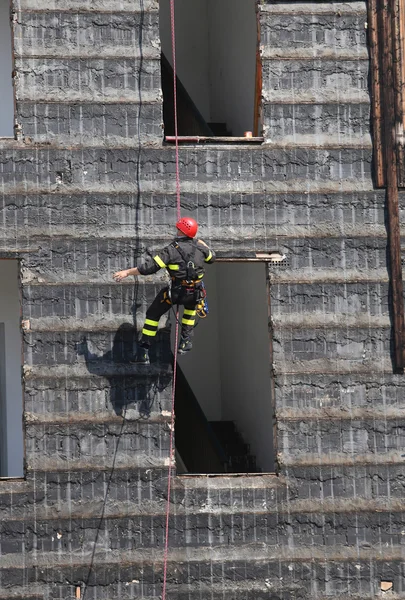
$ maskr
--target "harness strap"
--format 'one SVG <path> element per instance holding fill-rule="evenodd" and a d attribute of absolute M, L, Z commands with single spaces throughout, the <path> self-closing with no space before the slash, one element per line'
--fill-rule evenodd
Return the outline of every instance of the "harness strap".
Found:
<path fill-rule="evenodd" d="M 202 283 L 202 280 L 200 279 L 191 281 L 185 280 L 181 280 L 176 278 L 172 276 L 171 279 L 173 283 L 176 282 L 183 287 L 196 287 L 197 285 Z"/>
<path fill-rule="evenodd" d="M 189 278 L 189 270 L 192 268 L 196 276 L 195 259 L 197 248 L 197 243 L 192 239 L 193 251 L 188 258 L 186 255 L 177 242 L 177 241 L 172 242 L 173 247 L 177 250 L 186 265 L 187 281 L 194 280 L 191 276 Z"/>

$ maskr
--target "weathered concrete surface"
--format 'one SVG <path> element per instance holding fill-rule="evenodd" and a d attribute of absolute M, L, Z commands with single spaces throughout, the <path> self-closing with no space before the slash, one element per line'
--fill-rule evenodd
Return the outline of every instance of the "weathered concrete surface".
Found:
<path fill-rule="evenodd" d="M 380 594 L 380 580 L 394 581 L 393 599 L 405 598 L 403 578 L 405 387 L 403 376 L 392 373 L 384 191 L 373 189 L 365 2 L 272 2 L 259 2 L 264 83 L 263 94 L 264 146 L 181 147 L 182 209 L 197 215 L 202 233 L 223 257 L 253 257 L 255 252 L 275 249 L 287 254 L 284 264 L 270 267 L 273 356 L 279 476 L 174 478 L 171 507 L 168 597 L 172 600 L 228 600 L 371 599 Z M 160 597 L 162 589 L 164 524 L 169 456 L 171 371 L 167 329 L 163 325 L 149 369 L 131 364 L 145 307 L 165 279 L 113 284 L 111 273 L 134 264 L 142 252 L 167 243 L 176 214 L 174 147 L 163 145 L 157 0 L 13 0 L 17 140 L 0 141 L 0 256 L 21 258 L 22 316 L 27 322 L 24 338 L 26 481 L 0 481 L 0 599 L 50 600 L 74 598 L 77 584 L 86 600 L 150 599 Z M 404 221 L 405 198 L 400 196 L 401 217 Z"/>

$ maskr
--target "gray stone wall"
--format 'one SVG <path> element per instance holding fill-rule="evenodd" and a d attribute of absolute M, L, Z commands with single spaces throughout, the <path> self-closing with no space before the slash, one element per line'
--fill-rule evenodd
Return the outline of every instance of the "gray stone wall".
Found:
<path fill-rule="evenodd" d="M 365 2 L 260 3 L 263 73 L 264 146 L 181 147 L 182 208 L 197 215 L 203 232 L 223 257 L 252 256 L 252 252 L 277 248 L 287 254 L 287 267 L 270 269 L 279 476 L 174 478 L 171 512 L 168 598 L 175 600 L 224 600 L 372 598 L 380 594 L 380 579 L 394 581 L 395 598 L 403 597 L 404 377 L 392 374 L 384 195 L 372 183 Z M 161 596 L 171 385 L 167 330 L 162 330 L 150 370 L 130 364 L 143 312 L 160 284 L 153 278 L 116 285 L 110 279 L 115 270 L 132 265 L 142 251 L 167 242 L 176 213 L 173 147 L 163 147 L 157 0 L 13 0 L 17 141 L 0 141 L 0 257 L 19 257 L 22 275 L 22 317 L 30 322 L 24 338 L 26 481 L 0 481 L 0 599 L 50 600 L 74 598 L 77 584 L 87 600 L 149 599 Z"/>

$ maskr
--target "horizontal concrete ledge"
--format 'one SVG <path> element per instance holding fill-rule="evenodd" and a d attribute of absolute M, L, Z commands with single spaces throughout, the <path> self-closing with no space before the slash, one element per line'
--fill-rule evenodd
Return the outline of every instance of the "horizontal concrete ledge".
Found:
<path fill-rule="evenodd" d="M 286 484 L 286 479 L 275 474 L 259 474 L 255 473 L 249 474 L 237 474 L 233 473 L 224 475 L 208 474 L 194 475 L 196 474 L 187 475 L 187 474 L 176 477 L 173 481 L 173 489 L 180 489 L 184 490 L 197 489 L 209 490 L 233 489 L 253 489 L 284 488 Z"/>
<path fill-rule="evenodd" d="M 346 595 L 330 596 L 332 595 L 325 596 L 321 595 L 317 596 L 317 600 L 375 600 L 379 597 L 374 594 L 370 596 L 370 595 L 351 593 L 350 596 Z M 389 600 L 405 600 L 405 593 L 393 593 L 389 592 Z"/>
<path fill-rule="evenodd" d="M 379 454 L 369 453 L 353 455 L 338 452 L 327 454 L 324 452 L 320 454 L 305 453 L 295 455 L 291 454 L 287 455 L 283 453 L 278 453 L 278 458 L 280 465 L 286 468 L 291 467 L 318 467 L 331 466 L 335 467 L 344 466 L 364 466 L 371 465 L 375 466 L 380 465 L 405 465 L 405 448 L 404 451 L 388 452 Z"/>
<path fill-rule="evenodd" d="M 352 563 L 364 562 L 368 565 L 370 561 L 380 562 L 403 561 L 405 557 L 405 547 L 397 545 L 388 547 L 384 544 L 375 545 L 371 548 L 362 548 L 358 546 L 337 545 L 332 547 L 324 546 L 312 546 L 289 548 L 285 546 L 271 547 L 264 543 L 228 546 L 207 546 L 176 548 L 170 548 L 168 555 L 168 565 L 175 565 L 179 563 L 230 563 L 234 561 L 240 561 L 246 564 L 247 556 L 249 561 L 253 563 L 257 561 L 273 563 L 279 566 L 280 562 L 305 563 L 315 561 L 322 563 L 329 562 Z M 71 552 L 63 554 L 49 552 L 39 553 L 38 551 L 21 554 L 3 554 L 0 566 L 0 571 L 11 568 L 15 569 L 42 568 L 70 568 L 79 567 L 94 559 L 93 567 L 102 566 L 111 567 L 152 564 L 160 571 L 163 567 L 164 549 L 147 548 L 133 551 L 125 551 L 97 552 L 92 556 L 90 549 L 87 553 L 81 552 Z"/>
<path fill-rule="evenodd" d="M 24 45 L 20 46 L 26 51 L 20 51 L 18 46 L 15 52 L 15 58 L 19 60 L 49 58 L 49 59 L 58 58 L 66 60 L 82 59 L 113 60 L 131 59 L 153 61 L 160 61 L 160 51 L 151 47 L 141 53 L 137 47 L 120 47 L 117 43 L 117 47 L 103 46 L 102 48 L 92 47 L 88 47 L 84 44 L 77 48 L 73 48 L 71 52 L 66 53 L 66 46 L 59 46 L 33 47 L 28 52 Z"/>
<path fill-rule="evenodd" d="M 53 9 L 42 8 L 26 8 L 18 10 L 18 14 L 36 14 L 40 15 L 49 14 L 58 14 L 60 13 L 76 15 L 87 14 L 97 15 L 114 14 L 114 16 L 125 15 L 138 15 L 143 13 L 139 9 L 133 8 L 113 10 L 105 8 L 80 7 L 82 8 L 64 8 L 58 9 L 52 8 Z M 158 13 L 158 10 L 148 10 L 147 13 Z"/>
<path fill-rule="evenodd" d="M 118 150 L 137 149 L 140 142 L 143 150 L 149 148 L 168 149 L 174 146 L 164 144 L 163 126 L 161 137 L 144 131 L 138 136 L 127 137 L 111 135 L 105 136 L 92 136 L 88 133 L 67 135 L 60 135 L 52 134 L 48 136 L 42 135 L 33 138 L 27 137 L 20 141 L 12 138 L 0 138 L 0 149 L 27 150 L 61 150 L 72 149 L 76 150 L 91 149 L 98 150 L 111 149 Z M 215 142 L 215 137 L 210 144 L 195 142 L 181 143 L 181 148 L 203 148 L 208 149 L 219 148 L 227 150 L 246 147 L 259 149 L 263 151 L 269 150 L 294 150 L 298 149 L 315 150 L 372 150 L 372 142 L 369 133 L 362 136 L 337 136 L 322 134 L 311 134 L 286 136 L 276 138 L 266 138 L 262 143 L 255 146 L 237 141 L 237 137 L 233 143 Z"/>
<path fill-rule="evenodd" d="M 337 16 L 356 15 L 362 15 L 367 16 L 366 2 L 348 2 L 329 2 L 325 3 L 319 2 L 296 3 L 287 2 L 276 4 L 259 4 L 259 12 L 284 15 L 294 15 L 298 14 L 307 15 L 333 15 Z"/>
<path fill-rule="evenodd" d="M 48 591 L 48 586 L 44 584 L 43 586 L 31 583 L 23 587 L 13 585 L 7 593 L 4 589 L 0 591 L 0 600 L 44 600 L 46 592 Z"/>
<path fill-rule="evenodd" d="M 0 495 L 5 494 L 14 493 L 16 494 L 20 493 L 24 493 L 30 490 L 33 490 L 34 486 L 32 482 L 28 482 L 28 481 L 22 478 L 0 478 Z"/>
<path fill-rule="evenodd" d="M 62 317 L 58 316 L 52 317 L 32 318 L 26 325 L 25 331 L 40 332 L 100 332 L 115 332 L 122 324 L 133 325 L 133 331 L 134 335 L 141 332 L 144 321 L 144 316 L 137 317 L 136 324 L 131 323 L 131 315 L 117 315 L 113 317 L 105 317 L 101 315 L 93 317 L 91 316 L 82 319 L 75 317 Z M 169 283 L 159 280 L 149 282 L 155 286 L 164 285 Z M 166 320 L 162 319 L 159 330 L 166 328 L 165 321 Z M 115 285 L 113 281 L 111 285 Z"/>
<path fill-rule="evenodd" d="M 186 506 L 182 503 L 171 504 L 170 516 L 180 517 L 189 516 L 191 511 L 193 515 L 221 515 L 225 516 L 256 515 L 278 515 L 280 522 L 284 519 L 288 520 L 289 515 L 310 515 L 378 513 L 385 514 L 390 513 L 405 514 L 405 501 L 401 499 L 392 499 L 385 497 L 375 500 L 370 500 L 363 498 L 345 498 L 321 500 L 316 498 L 306 500 L 278 501 L 276 498 L 269 503 L 261 498 L 258 502 L 261 506 L 244 505 L 243 499 L 233 500 L 231 504 L 220 504 L 221 500 L 213 500 L 208 497 L 208 501 L 200 505 L 197 500 L 191 504 L 185 499 Z M 115 520 L 142 517 L 163 518 L 166 513 L 166 506 L 165 501 L 144 501 L 140 503 L 111 500 L 111 502 L 98 501 L 82 504 L 60 502 L 54 506 L 50 504 L 43 506 L 39 505 L 35 507 L 35 520 L 40 521 L 92 519 L 100 517 L 101 512 L 105 520 Z M 7 513 L 6 518 L 7 522 L 18 522 L 31 521 L 33 517 L 34 506 L 22 507 L 21 510 L 14 509 L 13 514 Z M 239 491 L 233 487 L 234 492 Z M 221 488 L 226 490 L 226 485 Z M 173 482 L 178 478 L 174 477 Z"/>
<path fill-rule="evenodd" d="M 277 507 L 278 511 L 269 507 L 268 512 L 287 512 L 293 514 L 325 514 L 329 513 L 340 514 L 348 514 L 369 512 L 372 513 L 401 513 L 405 511 L 405 500 L 401 498 L 395 499 L 384 497 L 372 500 L 364 498 L 357 497 L 355 498 L 336 498 L 320 499 L 312 498 L 305 500 L 282 501 Z"/>
<path fill-rule="evenodd" d="M 306 285 L 324 283 L 330 283 L 338 285 L 344 284 L 369 283 L 387 283 L 389 280 L 387 271 L 383 269 L 379 270 L 356 271 L 358 270 L 337 271 L 321 269 L 317 270 L 311 269 L 301 269 L 300 272 L 281 269 L 277 270 L 276 266 L 271 265 L 270 279 L 272 284 L 295 285 Z M 132 278 L 121 282 L 118 285 L 113 283 L 110 276 L 106 274 L 105 277 L 92 278 L 91 276 L 81 279 L 73 273 L 71 275 L 72 279 L 68 279 L 67 274 L 63 280 L 52 281 L 26 273 L 23 277 L 23 284 L 28 286 L 45 286 L 53 287 L 58 286 L 83 287 L 95 287 L 109 285 L 134 286 L 134 281 Z M 152 285 L 159 285 L 160 281 L 155 281 Z M 21 254 L 25 254 L 26 250 L 21 250 Z M 245 258 L 241 260 L 249 260 Z M 142 283 L 146 283 L 143 279 Z M 0 248 L 0 255 L 2 251 Z"/>
<path fill-rule="evenodd" d="M 178 586 L 168 583 L 167 586 L 168 593 L 176 597 L 174 594 L 189 594 L 189 600 L 205 598 L 212 600 L 222 600 L 227 597 L 227 594 L 232 594 L 232 600 L 242 600 L 246 597 L 244 592 L 256 592 L 258 597 L 269 598 L 309 598 L 307 588 L 304 583 L 286 583 L 282 581 L 277 582 L 271 578 L 267 578 L 261 583 L 259 580 L 239 583 L 232 584 L 213 584 L 207 585 L 199 583 L 194 585 L 185 586 Z M 340 594 L 324 596 L 318 594 L 312 596 L 313 600 L 346 600 L 376 600 L 376 598 L 385 596 L 368 595 L 352 593 L 349 596 Z M 389 600 L 405 600 L 405 593 L 396 594 L 389 591 Z M 144 597 L 141 600 L 156 600 Z"/>
<path fill-rule="evenodd" d="M 135 282 L 134 278 L 130 278 L 119 283 L 120 284 L 112 282 L 111 277 L 106 274 L 105 278 L 93 279 L 83 279 L 75 278 L 75 280 L 71 280 L 67 279 L 55 281 L 47 281 L 43 278 L 33 279 L 30 273 L 26 273 L 23 277 L 22 283 L 27 286 L 45 286 L 53 287 L 57 286 L 84 287 L 94 286 L 93 287 L 109 285 L 134 286 Z M 155 280 L 152 285 L 160 285 L 161 281 Z M 130 318 L 129 313 L 125 318 L 126 323 Z M 142 284 L 146 283 L 144 279 L 140 281 Z"/>
<path fill-rule="evenodd" d="M 83 412 L 72 412 L 68 414 L 58 413 L 39 413 L 25 412 L 23 416 L 25 423 L 31 425 L 78 425 L 121 424 L 123 421 L 130 422 L 136 421 L 147 425 L 153 423 L 163 424 L 170 423 L 171 419 L 171 415 L 169 411 L 157 412 L 151 412 L 147 417 L 134 408 L 123 410 L 122 417 L 108 412 L 85 413 Z"/>
<path fill-rule="evenodd" d="M 107 398 L 110 397 L 111 389 L 111 383 L 108 378 L 101 376 L 96 378 L 89 373 L 86 377 L 62 378 L 33 377 L 25 381 L 25 391 L 36 395 L 38 392 L 49 391 L 52 393 L 72 391 L 75 392 L 90 392 L 105 393 Z M 150 383 L 153 378 L 147 370 L 144 375 L 139 375 L 139 384 Z M 137 402 L 134 399 L 132 406 Z M 54 413 L 58 419 L 58 413 Z M 138 384 L 137 380 L 134 387 Z"/>
<path fill-rule="evenodd" d="M 14 8 L 20 12 L 28 11 L 39 12 L 58 12 L 92 12 L 115 13 L 130 13 L 137 14 L 147 12 L 159 12 L 159 5 L 158 0 L 143 0 L 143 4 L 138 0 L 50 0 L 45 3 L 44 0 L 19 0 L 18 5 Z"/>
<path fill-rule="evenodd" d="M 131 222 L 131 218 L 122 223 L 114 223 L 110 225 L 78 223 L 62 225 L 53 224 L 41 225 L 30 224 L 17 226 L 17 234 L 20 239 L 28 238 L 32 244 L 50 240 L 57 238 L 59 244 L 63 240 L 79 240 L 88 241 L 92 239 L 118 241 L 133 241 L 135 232 L 140 232 L 143 237 L 160 245 L 162 244 L 160 232 L 155 233 L 152 225 Z M 276 227 L 272 224 L 250 224 L 251 232 L 244 237 L 244 241 L 251 240 L 257 242 L 263 239 L 277 239 L 278 244 L 284 244 L 290 240 L 303 239 L 337 239 L 341 240 L 349 238 L 351 243 L 356 239 L 362 240 L 371 238 L 386 239 L 388 234 L 384 225 L 359 225 L 317 222 L 319 224 L 307 226 L 288 224 L 281 224 Z M 223 238 L 235 239 L 235 234 L 240 226 L 225 225 L 221 227 L 212 227 L 210 231 L 211 240 Z M 9 224 L 7 227 L 0 226 L 0 248 L 11 248 L 15 245 L 16 235 L 8 238 L 14 231 Z M 245 232 L 249 225 L 245 224 L 243 228 Z"/>
<path fill-rule="evenodd" d="M 262 96 L 264 103 L 279 104 L 370 104 L 370 98 L 369 93 L 365 90 L 361 90 L 354 88 L 343 89 L 329 88 L 322 88 L 311 89 L 304 91 L 296 89 L 284 90 L 264 90 Z"/>
<path fill-rule="evenodd" d="M 309 179 L 282 181 L 276 181 L 259 179 L 259 174 L 257 180 L 248 181 L 244 180 L 237 181 L 233 180 L 231 189 L 227 189 L 227 194 L 235 193 L 243 193 L 247 194 L 256 193 L 282 194 L 289 193 L 314 194 L 349 193 L 362 192 L 375 192 L 371 180 L 347 179 L 336 180 L 316 181 Z M 99 184 L 83 181 L 82 185 L 51 184 L 47 185 L 38 185 L 28 181 L 24 184 L 5 184 L 1 190 L 4 195 L 26 194 L 30 193 L 68 195 L 84 193 L 89 194 L 101 193 L 110 195 L 114 194 L 134 194 L 136 184 L 132 182 L 109 184 Z M 201 194 L 205 193 L 219 194 L 224 193 L 224 179 L 202 182 L 181 179 L 181 194 Z M 173 195 L 174 200 L 176 195 L 175 180 L 167 179 L 152 181 L 148 180 L 139 182 L 141 193 L 151 193 Z M 249 152 L 255 152 L 251 148 L 242 146 L 237 148 L 241 153 L 243 148 Z M 194 152 L 207 152 L 207 149 L 195 147 Z"/>
<path fill-rule="evenodd" d="M 358 407 L 374 406 L 389 407 L 381 391 L 392 386 L 400 389 L 405 388 L 405 378 L 403 374 L 390 372 L 377 372 L 374 370 L 364 378 L 362 373 L 358 378 L 356 372 L 352 378 L 352 373 L 344 374 L 336 380 L 335 374 L 325 374 L 325 376 L 318 378 L 314 378 L 312 373 L 303 373 L 298 376 L 295 374 L 284 374 L 278 381 L 278 385 L 288 387 L 287 393 L 301 394 L 303 386 L 310 386 L 313 391 L 317 391 L 319 395 L 309 400 L 309 405 L 314 408 L 319 407 L 333 406 L 340 409 L 340 397 L 348 398 L 347 403 L 352 393 L 356 393 L 355 398 L 361 398 L 357 395 L 357 391 L 365 389 L 371 392 L 378 390 L 378 394 L 377 399 L 374 399 L 372 404 L 354 404 Z M 339 389 L 339 397 L 332 398 L 330 395 L 330 388 Z M 401 406 L 402 400 L 401 403 L 396 402 L 393 406 Z M 347 407 L 345 398 L 341 403 Z M 292 396 L 289 402 L 293 402 Z M 326 400 L 323 404 L 322 405 L 322 400 Z M 404 406 L 405 404 L 405 394 L 404 396 Z"/>
<path fill-rule="evenodd" d="M 217 600 L 223 600 L 227 598 L 232 598 L 232 600 L 242 600 L 247 597 L 251 597 L 252 592 L 257 592 L 259 598 L 279 598 L 298 599 L 311 598 L 314 600 L 375 600 L 378 598 L 384 598 L 385 594 L 381 596 L 350 593 L 350 597 L 339 594 L 324 596 L 316 594 L 310 595 L 304 580 L 288 583 L 278 576 L 278 571 L 276 570 L 273 575 L 262 579 L 230 582 L 226 581 L 219 583 L 212 583 L 208 584 L 197 581 L 195 583 L 178 585 L 171 583 L 167 583 L 167 588 L 170 598 L 176 598 L 176 594 L 182 594 L 192 600 L 202 599 Z M 388 600 L 401 600 L 405 598 L 405 593 L 397 594 L 389 592 Z M 142 600 L 149 600 L 146 598 L 142 597 Z M 328 580 L 332 581 L 332 575 Z M 375 578 L 379 583 L 379 578 Z"/>
<path fill-rule="evenodd" d="M 391 328 L 391 324 L 389 315 L 372 315 L 368 313 L 347 314 L 339 313 L 324 313 L 320 311 L 314 312 L 282 314 L 282 312 L 278 314 L 273 314 L 272 319 L 275 330 L 283 329 L 310 328 L 334 329 L 351 328 L 387 329 Z"/>
<path fill-rule="evenodd" d="M 61 98 L 48 99 L 44 100 L 36 100 L 33 102 L 37 105 L 46 104 L 73 104 L 77 106 L 110 105 L 122 105 L 120 104 L 137 105 L 142 104 L 142 106 L 149 105 L 159 105 L 163 106 L 163 102 L 162 97 L 150 98 L 149 101 L 142 98 L 142 102 L 140 102 L 138 93 L 137 98 L 134 94 L 133 98 L 106 98 L 101 101 L 90 98 L 86 100 L 73 100 L 73 101 Z M 20 98 L 19 97 L 18 102 L 19 105 L 27 104 L 32 105 L 33 101 L 28 99 Z"/>
<path fill-rule="evenodd" d="M 78 473 L 91 471 L 96 472 L 108 472 L 120 470 L 135 469 L 163 469 L 169 467 L 169 458 L 161 457 L 163 458 L 152 457 L 145 454 L 135 454 L 132 456 L 125 456 L 119 455 L 114 459 L 113 452 L 109 460 L 103 460 L 103 457 L 97 456 L 85 459 L 65 460 L 57 458 L 53 459 L 42 457 L 29 457 L 26 459 L 27 463 L 27 473 L 38 471 L 44 472 L 61 473 Z"/>
<path fill-rule="evenodd" d="M 288 408 L 276 409 L 276 421 L 296 422 L 309 421 L 329 421 L 333 420 L 340 421 L 362 421 L 369 420 L 374 421 L 405 420 L 405 407 L 388 406 L 386 407 L 373 405 L 373 406 L 351 408 L 347 406 L 343 406 L 336 408 L 311 408 L 307 407 L 303 410 L 298 408 Z"/>
<path fill-rule="evenodd" d="M 330 48 L 326 46 L 318 45 L 313 45 L 309 47 L 289 48 L 290 47 L 280 48 L 262 45 L 261 48 L 261 54 L 262 60 L 297 60 L 301 61 L 314 60 L 357 61 L 369 61 L 370 58 L 366 47 L 357 47 L 356 53 L 356 47 L 348 48 Z"/>
<path fill-rule="evenodd" d="M 167 582 L 167 591 L 170 596 L 175 598 L 178 593 L 189 594 L 190 600 L 205 598 L 210 598 L 210 600 L 223 600 L 225 593 L 234 593 L 234 599 L 242 598 L 245 591 L 249 592 L 266 593 L 270 591 L 290 593 L 292 598 L 303 589 L 303 598 L 306 597 L 307 589 L 299 584 L 287 584 L 282 582 L 278 586 L 274 580 L 266 579 L 262 584 L 259 580 L 255 581 L 220 584 L 212 584 L 206 585 L 199 582 L 193 585 L 184 584 L 178 585 Z M 35 588 L 30 584 L 29 589 L 35 591 L 29 592 L 26 587 L 21 588 L 21 593 L 17 591 L 15 596 L 14 590 L 20 590 L 19 587 L 13 586 L 9 594 L 4 595 L 0 591 L 0 600 L 43 600 L 50 589 L 46 583 L 41 587 L 35 586 Z M 315 600 L 376 600 L 376 595 L 371 596 L 363 594 L 359 595 L 354 593 L 349 596 L 339 594 L 338 596 L 323 596 L 317 595 Z M 389 600 L 405 600 L 405 593 L 389 593 Z M 148 596 L 142 595 L 142 600 L 156 600 L 156 596 Z M 66 584 L 66 588 L 73 589 L 73 585 Z M 88 589 L 90 594 L 93 586 L 89 585 Z"/>
<path fill-rule="evenodd" d="M 351 269 L 339 271 L 330 269 L 330 270 L 321 269 L 313 270 L 308 269 L 306 270 L 302 269 L 300 272 L 284 269 L 275 270 L 272 266 L 270 275 L 271 283 L 301 285 L 327 283 L 339 284 L 374 283 L 387 283 L 389 280 L 387 269 L 371 269 L 362 271 Z"/>
<path fill-rule="evenodd" d="M 40 378 L 52 379 L 99 378 L 138 376 L 143 378 L 146 375 L 153 378 L 161 374 L 171 373 L 172 369 L 171 364 L 164 364 L 156 363 L 149 365 L 135 364 L 121 364 L 104 360 L 100 363 L 94 362 L 94 371 L 90 373 L 84 362 L 71 365 L 59 365 L 55 366 L 39 365 L 34 366 L 24 365 L 23 369 L 25 381 Z M 97 369 L 97 373 L 93 372 Z"/>
<path fill-rule="evenodd" d="M 269 577 L 261 580 L 258 578 L 254 580 L 239 580 L 232 582 L 224 580 L 220 583 L 212 583 L 207 584 L 200 581 L 196 581 L 190 584 L 180 584 L 168 583 L 167 587 L 168 593 L 170 598 L 176 598 L 179 593 L 191 599 L 223 600 L 228 597 L 234 600 L 242 600 L 250 596 L 253 592 L 257 593 L 259 598 L 289 598 L 293 599 L 298 598 L 306 598 L 307 591 L 304 583 L 285 582 L 282 577 L 275 576 Z M 331 596 L 328 600 L 334 600 Z"/>
<path fill-rule="evenodd" d="M 297 134 L 293 136 L 282 136 L 275 138 L 266 138 L 263 146 L 273 148 L 301 148 L 344 149 L 371 149 L 373 146 L 370 134 L 368 133 L 362 136 L 329 135 L 327 134 L 307 134 L 303 135 Z"/>
<path fill-rule="evenodd" d="M 143 150 L 150 148 L 162 149 L 163 145 L 163 128 L 162 135 L 150 134 L 142 131 L 139 137 L 110 136 L 102 137 L 92 137 L 87 134 L 72 134 L 71 136 L 63 135 L 36 136 L 35 139 L 26 137 L 23 143 L 10 139 L 0 139 L 0 149 L 22 150 L 26 149 L 47 150 L 84 150 L 88 149 L 101 150 L 132 150 L 141 144 Z M 303 136 L 301 141 L 297 135 L 295 139 L 288 136 L 281 138 L 267 139 L 262 143 L 256 146 L 264 151 L 269 149 L 292 150 L 300 149 L 341 150 L 372 150 L 372 142 L 368 135 L 360 139 L 350 138 L 330 138 L 315 136 Z M 190 142 L 181 144 L 182 148 L 192 148 L 204 146 L 208 149 L 217 148 L 238 150 L 243 146 L 249 145 L 236 142 L 232 144 L 214 143 L 205 144 Z"/>
<path fill-rule="evenodd" d="M 31 148 L 46 150 L 62 150 L 71 149 L 76 150 L 95 149 L 132 150 L 140 145 L 143 150 L 150 148 L 161 148 L 163 144 L 163 127 L 162 129 L 162 135 L 150 134 L 146 131 L 141 131 L 139 136 L 130 136 L 126 137 L 122 136 L 110 135 L 104 137 L 98 136 L 93 136 L 89 133 L 67 135 L 61 134 L 39 135 L 34 138 L 25 137 L 23 142 L 6 141 L 4 145 L 5 149 L 13 149 L 17 150 Z M 0 150 L 3 146 L 3 142 L 0 139 Z M 352 148 L 361 147 L 353 145 Z M 365 144 L 362 148 L 367 148 Z"/>
<path fill-rule="evenodd" d="M 67 88 L 58 90 L 49 90 L 44 96 L 41 92 L 41 88 L 37 88 L 26 86 L 23 91 L 19 86 L 16 91 L 16 99 L 17 103 L 23 101 L 27 102 L 42 103 L 59 102 L 78 103 L 83 102 L 97 104 L 126 102 L 125 103 L 141 104 L 163 102 L 161 90 L 157 88 L 154 92 L 147 91 L 135 92 L 129 89 L 105 88 L 103 92 L 95 90 L 89 91 L 85 89 L 78 91 Z"/>
<path fill-rule="evenodd" d="M 0 246 L 0 254 L 1 258 L 12 258 L 17 257 L 24 254 L 37 253 L 42 249 L 38 246 L 36 246 L 16 247 L 11 248 L 11 245 L 2 246 Z"/>
<path fill-rule="evenodd" d="M 365 359 L 361 361 L 338 359 L 324 359 L 306 360 L 291 362 L 275 362 L 275 372 L 277 376 L 293 374 L 301 374 L 305 375 L 310 374 L 325 375 L 332 374 L 339 375 L 379 373 L 380 374 L 388 373 L 392 374 L 393 370 L 393 366 L 388 356 L 382 356 L 374 359 Z"/>

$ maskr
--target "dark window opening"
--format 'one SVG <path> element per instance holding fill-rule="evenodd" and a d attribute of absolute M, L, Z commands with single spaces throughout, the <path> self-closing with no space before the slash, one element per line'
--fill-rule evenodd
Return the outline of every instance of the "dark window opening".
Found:
<path fill-rule="evenodd" d="M 0 137 L 14 137 L 14 96 L 12 76 L 13 67 L 12 54 L 12 42 L 10 16 L 10 4 L 8 0 L 0 0 L 0 104 L 1 108 L 0 115 Z"/>
<path fill-rule="evenodd" d="M 178 135 L 189 139 L 194 137 L 232 139 L 249 142 L 262 141 L 260 117 L 261 87 L 261 64 L 259 48 L 259 29 L 256 11 L 257 0 L 175 0 L 178 127 Z M 165 135 L 168 142 L 174 134 L 174 108 L 171 23 L 170 18 L 170 0 L 160 0 L 160 32 L 162 51 L 162 85 L 164 102 L 163 106 Z"/>
<path fill-rule="evenodd" d="M 275 472 L 275 462 L 273 436 L 274 414 L 271 362 L 271 340 L 269 326 L 269 293 L 266 262 L 218 262 L 206 271 L 205 281 L 208 293 L 209 315 L 196 326 L 193 351 L 179 358 L 176 391 L 176 457 L 177 473 L 246 473 Z"/>
<path fill-rule="evenodd" d="M 19 265 L 17 260 L 11 260 L 2 259 L 0 263 L 0 277 L 3 282 L 7 282 L 0 295 L 0 477 L 23 477 L 23 453 L 22 404 L 21 345 L 20 312 Z"/>

